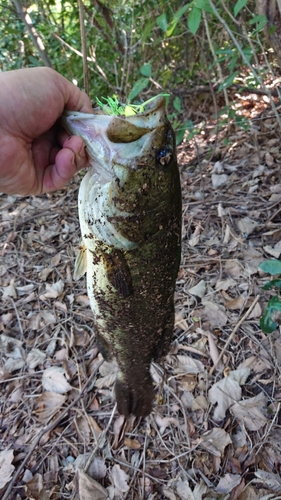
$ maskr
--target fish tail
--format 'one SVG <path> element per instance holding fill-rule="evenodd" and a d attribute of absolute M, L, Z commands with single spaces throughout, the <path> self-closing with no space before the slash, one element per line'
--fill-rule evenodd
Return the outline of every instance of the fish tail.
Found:
<path fill-rule="evenodd" d="M 148 373 L 139 381 L 129 381 L 120 370 L 117 375 L 115 386 L 115 395 L 117 403 L 117 409 L 120 414 L 127 417 L 131 414 L 137 417 L 145 417 L 151 413 L 154 397 L 154 393 L 152 381 L 150 374 Z"/>

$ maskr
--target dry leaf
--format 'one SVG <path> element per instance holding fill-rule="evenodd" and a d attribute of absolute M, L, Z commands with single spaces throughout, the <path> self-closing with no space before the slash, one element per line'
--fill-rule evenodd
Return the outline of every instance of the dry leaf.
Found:
<path fill-rule="evenodd" d="M 115 381 L 119 368 L 117 362 L 114 360 L 110 362 L 105 361 L 100 367 L 99 372 L 102 376 L 102 377 L 96 380 L 95 385 L 96 387 L 100 389 L 104 387 L 108 387 L 112 386 Z"/>
<path fill-rule="evenodd" d="M 87 467 L 87 472 L 90 477 L 94 479 L 103 479 L 106 475 L 107 471 L 107 467 L 106 466 L 105 461 L 97 457 L 92 457 L 90 463 Z M 83 469 L 88 463 L 89 458 L 91 457 L 91 453 L 90 452 L 82 455 L 79 454 L 76 459 L 74 463 L 74 465 L 76 469 Z"/>
<path fill-rule="evenodd" d="M 55 392 L 45 392 L 36 400 L 36 409 L 35 409 L 37 416 L 38 420 L 42 423 L 47 423 L 51 417 L 52 417 L 59 411 L 66 400 L 66 396 L 59 394 Z"/>
<path fill-rule="evenodd" d="M 2 355 L 3 355 L 14 360 L 24 360 L 25 355 L 24 350 L 22 347 L 22 342 L 18 340 L 15 338 L 8 336 L 4 334 L 0 334 L 0 347 Z"/>
<path fill-rule="evenodd" d="M 202 298 L 205 296 L 206 288 L 206 284 L 204 280 L 201 280 L 198 284 L 188 290 L 188 291 L 190 294 L 200 298 Z"/>
<path fill-rule="evenodd" d="M 129 486 L 128 483 L 129 477 L 121 467 L 117 464 L 115 464 L 112 468 L 110 474 L 110 478 L 112 483 L 119 494 L 125 493 L 129 490 Z"/>
<path fill-rule="evenodd" d="M 163 434 L 166 428 L 171 425 L 177 425 L 178 423 L 178 421 L 173 417 L 162 417 L 158 414 L 156 414 L 155 417 L 155 421 L 157 424 L 160 430 L 160 434 Z"/>
<path fill-rule="evenodd" d="M 8 300 L 11 298 L 17 299 L 17 293 L 15 287 L 13 283 L 11 283 L 11 284 L 5 287 L 2 287 L 2 299 L 4 300 Z"/>
<path fill-rule="evenodd" d="M 57 282 L 52 284 L 46 283 L 46 289 L 44 294 L 40 295 L 40 300 L 45 300 L 49 298 L 57 298 L 63 291 L 64 287 L 64 283 L 61 279 Z"/>
<path fill-rule="evenodd" d="M 232 413 L 241 424 L 243 423 L 248 430 L 255 431 L 259 430 L 263 426 L 267 423 L 267 419 L 264 414 L 268 398 L 264 393 L 259 393 L 257 396 L 244 400 L 238 402 L 234 404 L 231 408 Z"/>
<path fill-rule="evenodd" d="M 238 261 L 234 260 L 229 260 L 225 262 L 224 268 L 225 272 L 229 274 L 232 278 L 236 278 L 239 279 L 241 275 L 242 266 L 241 265 Z"/>
<path fill-rule="evenodd" d="M 202 362 L 189 356 L 182 355 L 178 355 L 175 357 L 177 364 L 174 370 L 176 372 L 174 373 L 183 374 L 187 373 L 190 374 L 197 374 L 200 372 L 204 372 L 204 366 Z"/>
<path fill-rule="evenodd" d="M 65 370 L 61 367 L 54 366 L 48 368 L 43 372 L 42 381 L 43 388 L 47 391 L 55 392 L 59 394 L 62 394 L 71 390 L 72 388 L 65 378 L 66 374 Z"/>
<path fill-rule="evenodd" d="M 216 284 L 215 289 L 219 291 L 222 290 L 226 291 L 228 288 L 233 287 L 237 285 L 237 281 L 231 278 L 229 278 L 225 280 L 218 280 Z"/>
<path fill-rule="evenodd" d="M 203 322 L 208 322 L 212 327 L 217 328 L 225 326 L 228 320 L 227 315 L 223 311 L 221 305 L 220 307 L 216 304 L 212 302 L 206 301 L 201 301 L 204 306 L 202 309 L 197 309 L 192 312 L 192 316 L 200 316 Z"/>
<path fill-rule="evenodd" d="M 255 221 L 248 217 L 245 217 L 237 221 L 237 224 L 239 229 L 243 236 L 247 238 L 249 235 L 253 233 L 255 229 L 259 224 L 257 221 Z"/>
<path fill-rule="evenodd" d="M 13 458 L 14 460 L 14 453 L 12 449 L 6 449 L 0 452 L 0 490 L 5 487 L 7 483 L 11 480 L 13 472 L 15 468 L 12 464 Z"/>
<path fill-rule="evenodd" d="M 48 494 L 44 488 L 44 484 L 43 477 L 41 474 L 37 473 L 28 481 L 26 481 L 25 490 L 27 494 L 27 497 L 33 500 L 50 500 L 50 498 Z"/>
<path fill-rule="evenodd" d="M 33 369 L 42 364 L 46 358 L 46 354 L 36 348 L 33 348 L 29 353 L 27 356 L 26 361 L 27 365 L 29 369 Z"/>
<path fill-rule="evenodd" d="M 227 473 L 225 476 L 221 477 L 218 484 L 215 489 L 217 492 L 226 494 L 231 492 L 234 488 L 240 484 L 241 480 L 242 479 L 240 474 L 233 474 Z"/>
<path fill-rule="evenodd" d="M 200 410 L 207 410 L 209 406 L 209 405 L 204 395 L 199 395 L 194 399 L 192 403 L 191 408 L 193 411 Z"/>
<path fill-rule="evenodd" d="M 229 181 L 229 176 L 226 174 L 220 174 L 222 175 L 216 174 L 212 174 L 211 178 L 212 182 L 212 185 L 214 189 L 215 189 L 225 184 Z"/>
<path fill-rule="evenodd" d="M 221 360 L 217 363 L 217 361 L 219 357 L 219 352 L 216 343 L 212 334 L 208 330 L 208 335 L 209 347 L 211 358 L 214 364 L 215 366 L 216 364 L 216 370 L 223 370 L 223 364 Z"/>
<path fill-rule="evenodd" d="M 181 500 L 196 500 L 190 487 L 187 481 L 178 481 L 176 485 L 176 490 Z"/>
<path fill-rule="evenodd" d="M 255 475 L 258 479 L 252 481 L 260 484 L 260 482 L 262 482 L 265 488 L 269 488 L 277 493 L 281 494 L 281 478 L 279 474 L 275 474 L 271 472 L 263 471 L 265 470 L 257 469 L 259 470 L 255 471 Z"/>
<path fill-rule="evenodd" d="M 222 420 L 225 416 L 227 409 L 237 401 L 241 400 L 241 395 L 242 393 L 240 385 L 236 381 L 229 377 L 226 377 L 221 380 L 213 385 L 209 390 L 208 394 L 209 400 L 212 404 L 217 404 L 214 411 L 214 420 Z"/>
<path fill-rule="evenodd" d="M 230 436 L 224 429 L 218 428 L 214 428 L 209 431 L 201 435 L 199 442 L 200 442 L 201 446 L 208 450 L 212 455 L 217 456 L 222 456 L 224 450 L 227 445 L 232 443 Z"/>
<path fill-rule="evenodd" d="M 89 297 L 86 295 L 77 295 L 79 296 L 75 296 L 75 301 L 82 305 L 83 306 L 88 307 L 90 306 Z"/>
<path fill-rule="evenodd" d="M 87 474 L 79 468 L 77 472 L 78 478 L 79 500 L 108 500 L 108 494 L 107 490 L 100 485 L 95 479 L 93 479 Z"/>
<path fill-rule="evenodd" d="M 238 309 L 239 310 L 243 309 L 244 306 L 247 300 L 247 298 L 240 296 L 225 302 L 225 307 L 230 310 L 234 310 Z"/>

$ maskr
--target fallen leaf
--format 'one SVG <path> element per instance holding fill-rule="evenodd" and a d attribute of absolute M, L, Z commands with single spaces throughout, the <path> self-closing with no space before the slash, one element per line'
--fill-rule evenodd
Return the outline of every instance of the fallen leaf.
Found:
<path fill-rule="evenodd" d="M 64 286 L 64 282 L 61 280 L 57 281 L 57 282 L 52 284 L 46 283 L 46 288 L 45 293 L 39 296 L 40 300 L 45 300 L 49 298 L 56 298 L 63 292 Z"/>
<path fill-rule="evenodd" d="M 12 449 L 6 449 L 0 452 L 0 490 L 5 487 L 7 483 L 11 480 L 13 472 L 15 468 L 12 464 L 13 458 L 14 460 L 14 453 Z"/>
<path fill-rule="evenodd" d="M 248 217 L 245 217 L 237 221 L 237 225 L 239 229 L 243 236 L 247 238 L 249 235 L 253 233 L 255 229 L 259 224 L 257 221 L 255 221 Z"/>
<path fill-rule="evenodd" d="M 248 430 L 255 431 L 259 430 L 263 426 L 268 422 L 268 421 L 264 414 L 268 398 L 265 394 L 261 392 L 256 396 L 248 399 L 242 400 L 234 404 L 231 408 L 231 412 L 241 424 L 243 423 Z"/>
<path fill-rule="evenodd" d="M 117 464 L 115 464 L 112 468 L 110 472 L 110 478 L 112 483 L 116 489 L 119 494 L 126 493 L 129 489 L 129 487 L 128 483 L 129 477 L 121 467 Z"/>
<path fill-rule="evenodd" d="M 229 288 L 233 287 L 237 285 L 237 281 L 232 278 L 229 278 L 225 280 L 218 280 L 216 284 L 215 289 L 219 291 L 221 290 L 225 290 L 225 292 Z"/>
<path fill-rule="evenodd" d="M 46 358 L 46 354 L 36 348 L 33 348 L 29 353 L 27 356 L 26 361 L 27 365 L 29 369 L 33 369 L 40 365 L 42 365 L 44 361 Z"/>
<path fill-rule="evenodd" d="M 237 401 L 241 399 L 242 392 L 239 383 L 229 377 L 226 377 L 221 380 L 213 385 L 209 390 L 208 394 L 209 400 L 212 404 L 217 405 L 214 410 L 214 420 L 222 420 L 225 416 L 227 409 Z"/>
<path fill-rule="evenodd" d="M 200 298 L 202 298 L 205 296 L 206 288 L 206 284 L 204 280 L 201 280 L 198 284 L 188 290 L 188 291 L 190 294 Z"/>
<path fill-rule="evenodd" d="M 176 490 L 181 500 L 195 500 L 195 498 L 191 489 L 187 481 L 178 481 L 176 484 Z"/>
<path fill-rule="evenodd" d="M 79 500 L 108 500 L 108 494 L 107 490 L 100 485 L 96 480 L 92 478 L 82 470 L 79 468 L 77 472 L 78 476 L 78 480 Z"/>
<path fill-rule="evenodd" d="M 224 429 L 218 428 L 214 428 L 200 436 L 199 442 L 201 446 L 208 450 L 212 455 L 217 456 L 222 456 L 224 450 L 227 445 L 232 443 L 230 436 Z"/>
<path fill-rule="evenodd" d="M 259 469 L 255 471 L 255 475 L 258 479 L 252 481 L 258 483 L 262 482 L 264 487 L 269 488 L 277 493 L 281 494 L 281 478 L 279 474 L 277 474 Z"/>
<path fill-rule="evenodd" d="M 240 474 L 233 474 L 227 473 L 225 476 L 221 477 L 218 484 L 215 489 L 217 492 L 226 494 L 231 492 L 239 483 L 240 485 L 241 479 L 242 479 Z"/>
<path fill-rule="evenodd" d="M 38 420 L 42 423 L 46 423 L 59 411 L 66 400 L 66 396 L 59 394 L 55 392 L 44 392 L 37 400 L 35 410 Z"/>
<path fill-rule="evenodd" d="M 33 500 L 50 500 L 50 497 L 46 490 L 45 491 L 43 477 L 41 474 L 37 473 L 28 481 L 26 481 L 25 488 L 26 494 L 27 492 L 27 497 Z"/>
<path fill-rule="evenodd" d="M 204 367 L 203 363 L 199 360 L 191 357 L 189 356 L 181 355 L 177 355 L 175 358 L 176 361 L 176 365 L 174 369 L 175 373 L 182 374 L 188 373 L 189 374 L 197 374 L 200 372 L 204 372 Z"/>
<path fill-rule="evenodd" d="M 71 386 L 67 381 L 65 377 L 66 374 L 64 369 L 61 367 L 54 366 L 48 368 L 43 372 L 42 381 L 43 388 L 47 391 L 51 392 L 55 392 L 59 394 L 62 394 L 71 390 L 73 390 Z"/>
<path fill-rule="evenodd" d="M 225 184 L 229 181 L 229 176 L 226 174 L 212 174 L 211 178 L 212 182 L 212 187 L 215 189 Z"/>
<path fill-rule="evenodd" d="M 94 479 L 102 479 L 106 476 L 107 470 L 107 468 L 104 460 L 100 458 L 96 457 L 92 457 L 92 456 L 90 452 L 82 455 L 80 453 L 77 457 L 74 463 L 75 468 L 78 469 L 83 469 L 86 465 L 87 463 L 87 472 L 90 477 Z M 88 462 L 91 456 L 91 460 L 90 463 L 88 463 Z"/>

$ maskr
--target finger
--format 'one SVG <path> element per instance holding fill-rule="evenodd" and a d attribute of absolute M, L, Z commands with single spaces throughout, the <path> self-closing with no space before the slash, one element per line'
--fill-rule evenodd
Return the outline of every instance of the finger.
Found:
<path fill-rule="evenodd" d="M 42 184 L 42 192 L 48 192 L 63 188 L 67 184 L 77 171 L 86 166 L 88 162 L 88 159 L 85 150 L 83 141 L 79 138 L 75 136 L 72 136 L 66 141 L 67 147 L 65 146 L 57 153 L 54 164 L 50 165 L 45 169 Z"/>

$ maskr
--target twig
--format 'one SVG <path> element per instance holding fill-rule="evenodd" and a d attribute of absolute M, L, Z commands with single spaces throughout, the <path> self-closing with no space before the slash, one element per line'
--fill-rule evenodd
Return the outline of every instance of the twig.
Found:
<path fill-rule="evenodd" d="M 91 383 L 97 371 L 101 365 L 104 361 L 102 360 L 97 366 L 95 371 L 91 375 L 87 381 L 81 393 L 71 402 L 54 421 L 44 427 L 37 435 L 29 451 L 17 470 L 14 475 L 2 499 L 3 500 L 9 500 L 9 495 L 13 487 L 31 456 L 44 434 L 48 432 L 57 426 L 61 420 L 65 417 L 71 408 L 76 405 L 81 398 L 86 393 L 88 385 Z"/>
<path fill-rule="evenodd" d="M 84 7 L 83 2 L 82 0 L 78 0 L 79 12 L 80 27 L 81 39 L 81 44 L 83 59 L 83 64 L 84 84 L 84 88 L 85 92 L 89 95 L 89 78 L 88 74 L 87 53 L 86 36 L 85 32 L 84 11 Z"/>
<path fill-rule="evenodd" d="M 241 325 L 252 311 L 254 308 L 260 297 L 258 294 L 249 308 L 236 325 L 229 337 L 220 354 L 213 366 L 210 370 L 211 375 L 214 371 L 219 362 L 226 351 L 235 334 Z"/>

